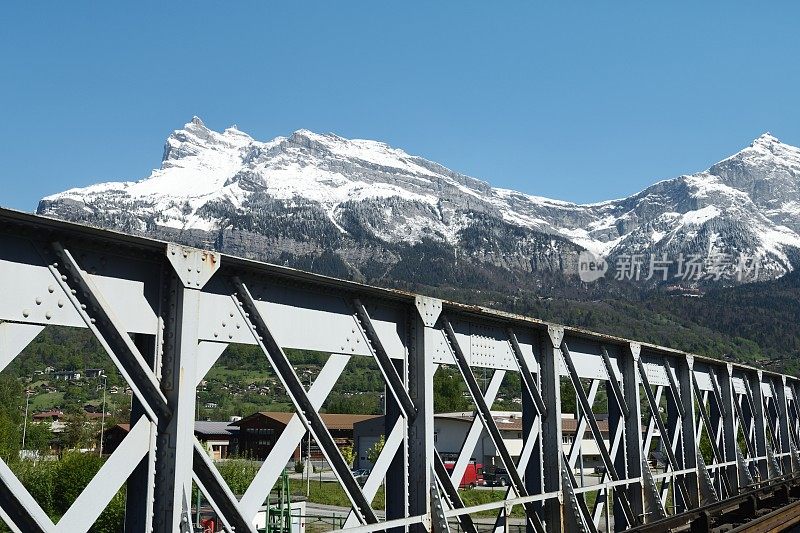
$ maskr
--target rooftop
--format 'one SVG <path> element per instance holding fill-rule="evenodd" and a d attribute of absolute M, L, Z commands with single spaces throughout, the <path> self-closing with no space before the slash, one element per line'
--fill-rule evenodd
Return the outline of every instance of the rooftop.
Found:
<path fill-rule="evenodd" d="M 320 413 L 323 422 L 328 429 L 348 429 L 352 428 L 354 424 L 367 420 L 376 418 L 380 415 L 347 414 L 329 413 Z M 295 412 L 259 412 L 248 416 L 239 421 L 232 423 L 232 425 L 238 426 L 259 416 L 271 419 L 283 424 L 288 424 Z"/>

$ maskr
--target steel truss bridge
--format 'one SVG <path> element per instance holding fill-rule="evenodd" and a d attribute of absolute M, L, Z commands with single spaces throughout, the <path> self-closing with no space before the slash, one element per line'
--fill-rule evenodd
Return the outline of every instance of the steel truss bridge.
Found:
<path fill-rule="evenodd" d="M 0 517 L 12 530 L 26 532 L 87 531 L 121 486 L 127 484 L 126 532 L 190 530 L 191 488 L 196 483 L 229 531 L 254 531 L 252 520 L 307 430 L 313 435 L 353 506 L 343 529 L 354 532 L 458 529 L 476 532 L 475 512 L 496 511 L 495 530 L 506 527 L 511 508 L 522 509 L 530 531 L 597 531 L 610 514 L 614 530 L 641 529 L 661 530 L 681 524 L 710 524 L 732 507 L 754 511 L 771 490 L 785 491 L 800 469 L 800 417 L 796 377 L 481 308 L 309 274 L 300 271 L 0 209 L 0 371 L 5 367 L 48 325 L 88 328 L 133 390 L 131 431 L 58 523 L 54 524 L 5 463 L 0 461 Z M 244 495 L 233 495 L 194 436 L 196 387 L 227 346 L 233 343 L 257 345 L 276 373 L 296 413 Z M 385 446 L 364 486 L 357 483 L 317 412 L 352 357 L 373 357 L 386 382 Z M 440 364 L 458 369 L 477 411 L 453 470 L 446 469 L 434 442 L 433 375 Z M 488 434 L 511 478 L 504 501 L 467 507 L 456 488 L 484 431 Z M 588 430 L 599 449 L 605 472 L 583 487 L 576 477 L 580 436 L 567 452 L 562 444 L 561 379 L 573 386 L 580 413 L 577 436 Z M 520 374 L 524 446 L 518 458 L 512 457 L 489 410 L 507 373 Z M 299 348 L 331 354 L 314 383 L 306 391 L 283 349 Z M 603 435 L 592 408 L 600 388 L 607 393 L 609 434 Z M 667 465 L 656 470 L 647 461 L 653 439 L 663 439 Z M 386 478 L 386 519 L 380 520 L 370 503 Z M 710 443 L 710 460 L 704 460 L 698 445 L 704 439 Z M 476 378 L 476 369 L 491 376 L 484 388 Z"/>

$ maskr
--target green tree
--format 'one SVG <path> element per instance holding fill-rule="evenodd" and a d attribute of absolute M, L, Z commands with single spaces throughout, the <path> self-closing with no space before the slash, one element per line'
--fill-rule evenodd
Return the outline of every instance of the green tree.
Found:
<path fill-rule="evenodd" d="M 43 452 L 48 450 L 53 436 L 47 425 L 38 423 L 28 423 L 25 442 L 25 449 Z"/>
<path fill-rule="evenodd" d="M 382 434 L 379 439 L 371 446 L 367 453 L 367 459 L 374 465 L 377 461 L 385 445 L 385 438 Z"/>
<path fill-rule="evenodd" d="M 463 411 L 469 409 L 469 403 L 463 395 L 463 383 L 461 378 L 454 369 L 446 367 L 442 367 L 435 372 L 433 380 L 434 390 L 434 403 L 435 411 L 439 413 L 446 412 Z"/>
<path fill-rule="evenodd" d="M 231 459 L 225 461 L 219 462 L 215 465 L 220 474 L 226 482 L 231 490 L 235 494 L 243 494 L 252 482 L 259 469 L 259 465 L 257 462 L 244 459 Z"/>
<path fill-rule="evenodd" d="M 355 453 L 352 446 L 345 446 L 339 449 L 344 459 L 348 466 L 352 467 L 355 459 Z"/>
<path fill-rule="evenodd" d="M 96 454 L 73 452 L 67 452 L 58 463 L 58 468 L 53 481 L 53 498 L 55 509 L 58 514 L 64 514 L 94 477 L 104 462 L 103 458 Z"/>
<path fill-rule="evenodd" d="M 88 444 L 91 440 L 91 433 L 88 424 L 88 419 L 85 413 L 81 411 L 68 414 L 64 417 L 64 428 L 61 437 L 62 446 L 67 449 L 78 449 Z"/>
<path fill-rule="evenodd" d="M 21 432 L 23 419 L 22 404 L 24 397 L 24 390 L 18 380 L 11 376 L 5 375 L 0 375 L 0 457 L 7 462 L 17 457 L 21 442 Z"/>

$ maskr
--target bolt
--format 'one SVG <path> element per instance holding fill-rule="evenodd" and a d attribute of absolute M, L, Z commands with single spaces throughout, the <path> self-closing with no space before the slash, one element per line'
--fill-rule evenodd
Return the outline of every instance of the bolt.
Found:
<path fill-rule="evenodd" d="M 53 317 L 52 316 L 51 312 L 47 312 L 45 315 L 46 319 L 49 320 Z"/>
<path fill-rule="evenodd" d="M 30 311 L 26 309 L 24 310 L 23 311 L 23 317 L 28 318 L 30 314 Z"/>
<path fill-rule="evenodd" d="M 55 289 L 54 288 L 51 284 L 49 287 L 48 285 L 48 291 L 49 293 L 53 293 Z"/>
<path fill-rule="evenodd" d="M 36 305 L 41 305 L 42 301 L 43 300 L 39 297 L 38 296 L 35 300 Z"/>
<path fill-rule="evenodd" d="M 61 300 L 59 300 L 57 304 L 59 308 L 62 308 L 64 306 L 64 302 Z"/>

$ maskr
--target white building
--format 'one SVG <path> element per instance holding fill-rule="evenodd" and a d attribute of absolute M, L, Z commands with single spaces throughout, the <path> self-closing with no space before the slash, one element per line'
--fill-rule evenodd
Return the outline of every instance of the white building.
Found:
<path fill-rule="evenodd" d="M 444 460 L 454 460 L 460 453 L 474 417 L 472 410 L 465 412 L 442 413 L 434 415 L 434 436 L 435 446 Z M 523 425 L 521 412 L 493 411 L 492 415 L 510 455 L 516 460 L 521 453 L 523 445 Z M 372 465 L 367 458 L 367 452 L 384 431 L 384 417 L 380 417 L 354 425 L 354 449 L 356 453 L 355 468 L 371 468 Z M 488 433 L 484 429 L 470 457 L 477 462 L 487 466 L 500 464 L 498 453 Z M 585 468 L 594 468 L 602 464 L 598 448 L 587 425 L 580 445 Z M 564 413 L 562 417 L 562 446 L 565 454 L 569 455 L 578 427 L 578 421 L 574 415 Z M 604 438 L 605 445 L 608 446 L 608 424 L 607 415 L 597 413 L 598 425 Z"/>

